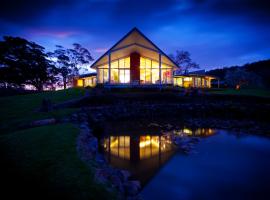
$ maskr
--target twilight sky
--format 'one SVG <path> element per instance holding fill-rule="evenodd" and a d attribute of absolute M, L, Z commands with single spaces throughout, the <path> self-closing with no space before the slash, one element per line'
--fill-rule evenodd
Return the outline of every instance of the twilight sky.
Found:
<path fill-rule="evenodd" d="M 201 65 L 202 70 L 233 65 L 240 65 L 249 62 L 270 58 L 270 2 L 266 0 L 165 0 L 161 1 L 155 0 L 144 1 L 134 0 L 23 0 L 1 0 L 0 13 L 0 36 L 9 35 L 23 37 L 42 45 L 48 50 L 53 50 L 56 44 L 70 47 L 72 43 L 77 42 L 88 48 L 94 57 L 96 59 L 132 28 L 136 26 L 158 46 L 168 54 L 175 52 L 177 49 L 190 51 L 194 61 Z"/>

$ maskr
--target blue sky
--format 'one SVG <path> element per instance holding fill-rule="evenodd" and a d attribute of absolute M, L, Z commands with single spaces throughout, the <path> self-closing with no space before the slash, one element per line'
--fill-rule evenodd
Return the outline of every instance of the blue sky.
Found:
<path fill-rule="evenodd" d="M 186 0 L 146 1 L 132 0 L 128 1 L 120 0 L 18 0 L 4 0 L 0 8 L 0 36 L 7 35 L 24 37 L 42 45 L 48 50 L 53 50 L 55 45 L 60 45 L 69 47 L 75 42 L 79 43 L 88 48 L 96 59 L 116 42 L 133 27 L 137 27 L 164 51 L 169 54 L 179 50 L 186 50 L 190 52 L 193 60 L 203 68 L 208 69 L 241 64 L 270 58 L 270 6 L 267 0 Z"/>

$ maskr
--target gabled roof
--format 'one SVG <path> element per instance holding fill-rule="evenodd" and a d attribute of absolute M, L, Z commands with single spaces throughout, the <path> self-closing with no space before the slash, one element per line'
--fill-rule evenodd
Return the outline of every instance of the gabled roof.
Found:
<path fill-rule="evenodd" d="M 108 63 L 108 56 L 107 56 L 110 52 L 112 53 L 119 54 L 115 56 L 118 57 L 124 56 L 123 52 L 125 48 L 126 53 L 130 53 L 133 51 L 147 51 L 152 53 L 160 53 L 162 56 L 162 60 L 164 60 L 168 63 L 165 63 L 173 66 L 178 67 L 176 63 L 160 49 L 149 39 L 138 29 L 135 27 L 130 31 L 121 39 L 106 52 L 98 59 L 91 65 L 91 68 L 94 68 L 98 66 L 103 64 Z"/>

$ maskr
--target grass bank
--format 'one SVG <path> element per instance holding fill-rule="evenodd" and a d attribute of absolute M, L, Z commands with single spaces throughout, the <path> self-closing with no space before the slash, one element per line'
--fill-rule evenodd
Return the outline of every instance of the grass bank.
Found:
<path fill-rule="evenodd" d="M 75 111 L 75 109 L 69 109 L 57 110 L 46 113 L 37 112 L 37 110 L 41 105 L 43 99 L 46 98 L 50 99 L 54 103 L 58 103 L 63 102 L 67 100 L 80 97 L 84 95 L 85 91 L 84 89 L 78 89 L 73 88 L 71 89 L 56 91 L 44 92 L 35 94 L 19 95 L 15 96 L 3 97 L 0 98 L 0 131 L 2 134 L 7 132 L 11 132 L 17 130 L 21 126 L 26 123 L 28 123 L 34 120 L 54 117 L 55 118 L 60 118 L 71 113 Z"/>
<path fill-rule="evenodd" d="M 44 98 L 48 98 L 54 103 L 60 103 L 72 99 L 81 97 L 85 94 L 85 89 L 72 89 L 65 90 L 32 94 L 3 97 L 0 98 L 0 141 L 1 167 L 0 174 L 2 184 L 1 191 L 1 197 L 6 195 L 11 199 L 15 198 L 40 199 L 110 199 L 114 196 L 108 192 L 103 185 L 95 184 L 93 176 L 93 172 L 79 159 L 76 148 L 76 141 L 79 130 L 73 124 L 59 124 L 28 129 L 20 130 L 21 125 L 28 123 L 34 120 L 49 118 L 53 118 L 60 119 L 76 111 L 79 108 L 70 108 L 48 112 L 37 112 Z"/>
<path fill-rule="evenodd" d="M 78 129 L 71 124 L 54 125 L 34 128 L 20 131 L 0 136 L 1 156 L 3 163 L 1 167 L 1 178 L 3 190 L 8 193 L 10 200 L 14 196 L 27 197 L 31 199 L 50 199 L 55 197 L 69 199 L 108 199 L 112 197 L 105 189 L 102 185 L 95 184 L 93 180 L 93 175 L 89 169 L 78 157 L 76 149 L 76 138 L 78 134 Z"/>

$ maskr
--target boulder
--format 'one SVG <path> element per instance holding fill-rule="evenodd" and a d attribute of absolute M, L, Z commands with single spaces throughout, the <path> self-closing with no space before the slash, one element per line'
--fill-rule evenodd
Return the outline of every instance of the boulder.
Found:
<path fill-rule="evenodd" d="M 139 191 L 141 187 L 140 182 L 138 181 L 128 181 L 124 183 L 124 186 L 127 196 L 134 196 L 139 193 Z"/>
<path fill-rule="evenodd" d="M 95 180 L 100 183 L 103 183 L 104 184 L 108 182 L 108 177 L 109 179 L 110 173 L 105 169 L 96 169 L 95 174 Z"/>
<path fill-rule="evenodd" d="M 120 176 L 121 176 L 123 181 L 127 181 L 131 175 L 129 171 L 125 170 L 120 170 Z"/>
<path fill-rule="evenodd" d="M 98 148 L 98 143 L 97 138 L 93 137 L 92 136 L 89 140 L 88 147 L 89 145 L 89 148 L 93 153 L 97 152 Z"/>

